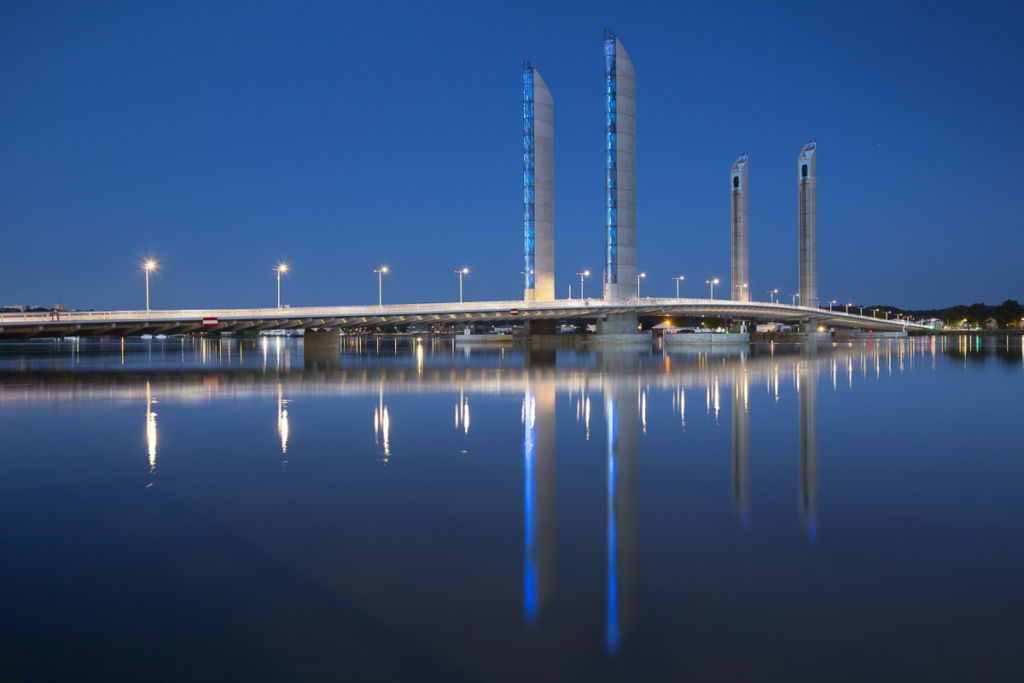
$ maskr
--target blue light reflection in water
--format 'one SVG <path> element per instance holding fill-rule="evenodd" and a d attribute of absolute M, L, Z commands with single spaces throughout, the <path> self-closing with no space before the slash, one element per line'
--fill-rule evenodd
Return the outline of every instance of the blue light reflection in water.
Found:
<path fill-rule="evenodd" d="M 524 528 L 525 550 L 524 575 L 524 612 L 528 622 L 536 623 L 538 606 L 537 587 L 535 512 L 534 467 L 536 452 L 536 396 L 528 391 L 524 398 L 524 440 L 523 444 L 524 462 Z"/>
<path fill-rule="evenodd" d="M 614 397 L 609 395 L 606 400 L 607 442 L 607 584 L 605 641 L 608 651 L 613 654 L 617 653 L 619 645 L 618 583 L 616 557 L 617 548 L 616 541 L 616 502 L 615 497 L 616 477 L 617 417 Z"/>

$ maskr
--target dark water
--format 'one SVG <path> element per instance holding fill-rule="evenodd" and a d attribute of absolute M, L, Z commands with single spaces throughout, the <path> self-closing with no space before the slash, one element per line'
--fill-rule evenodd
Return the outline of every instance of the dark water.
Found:
<path fill-rule="evenodd" d="M 776 345 L 715 352 L 461 350 L 446 342 L 372 342 L 306 355 L 298 341 L 44 343 L 0 346 L 0 680 L 265 681 L 1012 680 L 1021 670 L 1024 604 L 1023 354 L 1018 339 L 962 342 L 927 339 L 805 347 Z"/>

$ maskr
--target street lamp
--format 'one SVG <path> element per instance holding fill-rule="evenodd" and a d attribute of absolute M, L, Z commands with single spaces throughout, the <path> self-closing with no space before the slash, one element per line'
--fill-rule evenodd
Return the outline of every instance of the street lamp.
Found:
<path fill-rule="evenodd" d="M 830 300 L 829 303 L 829 310 L 831 313 L 833 309 L 832 308 L 833 304 L 837 303 L 837 300 Z"/>
<path fill-rule="evenodd" d="M 675 281 L 676 287 L 676 297 L 678 300 L 679 296 L 679 287 L 680 281 L 684 280 L 686 276 L 680 276 L 671 278 Z"/>
<path fill-rule="evenodd" d="M 779 289 L 773 289 L 765 291 L 770 294 L 770 303 L 774 303 L 774 294 L 778 293 Z"/>
<path fill-rule="evenodd" d="M 467 266 L 453 271 L 458 274 L 459 280 L 459 302 L 462 303 L 463 301 L 463 275 L 468 274 L 469 270 Z"/>
<path fill-rule="evenodd" d="M 637 275 L 637 298 L 641 297 L 640 296 L 640 281 L 641 279 L 646 277 L 646 273 L 641 273 Z"/>
<path fill-rule="evenodd" d="M 281 263 L 275 269 L 277 273 L 277 307 L 281 309 L 281 274 L 288 272 L 289 268 L 287 264 Z"/>
<path fill-rule="evenodd" d="M 796 303 L 796 301 L 800 296 L 799 292 L 792 295 L 792 303 L 795 307 Z"/>
<path fill-rule="evenodd" d="M 846 314 L 850 313 L 849 312 L 849 308 L 852 304 L 848 302 L 846 305 Z"/>
<path fill-rule="evenodd" d="M 712 278 L 714 279 L 707 280 L 705 284 L 709 284 L 710 288 L 710 299 L 714 299 L 713 293 L 714 289 L 714 286 L 720 282 L 718 278 Z"/>
<path fill-rule="evenodd" d="M 580 277 L 580 284 L 581 282 L 580 291 L 580 299 L 584 299 L 584 281 L 585 277 L 590 277 L 590 270 L 585 270 L 576 274 Z"/>
<path fill-rule="evenodd" d="M 381 266 L 380 268 L 373 271 L 374 273 L 378 274 L 379 286 L 379 292 L 378 305 L 381 306 L 382 304 L 382 275 L 390 271 L 387 266 Z"/>
<path fill-rule="evenodd" d="M 149 273 L 157 268 L 157 263 L 151 259 L 144 263 L 146 299 L 146 310 L 150 311 L 149 285 Z"/>

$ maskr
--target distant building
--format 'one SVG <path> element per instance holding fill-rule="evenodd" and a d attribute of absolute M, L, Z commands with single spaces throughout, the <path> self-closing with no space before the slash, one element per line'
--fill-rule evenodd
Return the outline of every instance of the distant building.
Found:
<path fill-rule="evenodd" d="M 755 331 L 759 333 L 786 332 L 791 331 L 792 327 L 791 325 L 782 324 L 772 322 L 774 323 L 765 323 L 756 325 Z"/>

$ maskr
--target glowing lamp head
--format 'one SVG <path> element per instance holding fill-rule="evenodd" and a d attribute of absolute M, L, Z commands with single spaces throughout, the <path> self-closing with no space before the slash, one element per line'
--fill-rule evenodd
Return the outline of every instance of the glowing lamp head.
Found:
<path fill-rule="evenodd" d="M 461 269 L 461 273 L 466 274 L 468 274 L 469 270 L 468 267 L 464 267 Z"/>
<path fill-rule="evenodd" d="M 584 276 L 590 276 L 590 271 L 588 270 L 584 270 L 583 273 Z"/>
<path fill-rule="evenodd" d="M 719 284 L 719 282 L 720 282 L 718 278 L 715 278 L 712 280 L 713 284 Z"/>
<path fill-rule="evenodd" d="M 646 273 L 640 273 L 639 276 L 640 278 L 644 278 L 646 277 Z"/>
<path fill-rule="evenodd" d="M 386 273 L 390 270 L 389 269 L 387 266 L 382 266 L 379 272 Z"/>
<path fill-rule="evenodd" d="M 153 260 L 147 260 L 144 264 L 145 270 L 150 271 L 154 270 L 158 264 Z"/>
<path fill-rule="evenodd" d="M 282 263 L 277 268 L 278 271 L 282 273 L 288 272 L 289 268 L 290 267 L 286 264 Z"/>

